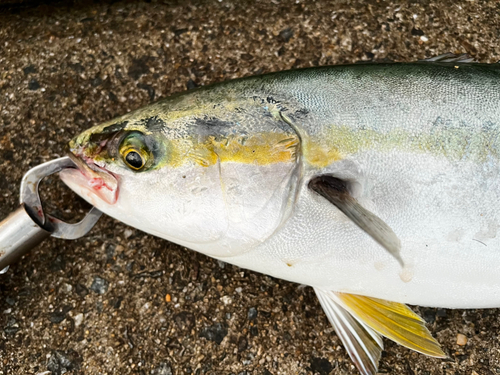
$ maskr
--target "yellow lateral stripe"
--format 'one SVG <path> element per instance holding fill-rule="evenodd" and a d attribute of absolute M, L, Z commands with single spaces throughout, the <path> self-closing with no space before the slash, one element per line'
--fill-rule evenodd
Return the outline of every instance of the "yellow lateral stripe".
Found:
<path fill-rule="evenodd" d="M 347 309 L 368 326 L 380 334 L 404 346 L 430 356 L 443 358 L 447 356 L 441 349 L 439 343 L 433 338 L 425 326 L 422 319 L 404 304 L 362 296 L 342 293 L 336 293 Z"/>
<path fill-rule="evenodd" d="M 294 162 L 296 157 L 299 145 L 299 140 L 290 136 L 290 134 L 270 133 L 257 133 L 250 136 L 241 136 L 241 135 L 222 137 L 217 137 L 209 136 L 204 139 L 190 138 L 175 139 L 170 141 L 168 147 L 170 154 L 169 160 L 166 162 L 173 167 L 177 167 L 186 163 L 193 162 L 201 166 L 206 167 L 217 163 L 234 162 L 245 164 L 265 165 Z"/>

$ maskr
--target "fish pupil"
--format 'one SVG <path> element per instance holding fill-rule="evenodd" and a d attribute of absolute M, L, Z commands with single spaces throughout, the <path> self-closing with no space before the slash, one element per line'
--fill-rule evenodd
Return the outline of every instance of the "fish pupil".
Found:
<path fill-rule="evenodd" d="M 144 163 L 142 158 L 138 152 L 134 151 L 131 151 L 127 153 L 126 158 L 125 158 L 127 163 L 134 169 L 141 169 Z"/>

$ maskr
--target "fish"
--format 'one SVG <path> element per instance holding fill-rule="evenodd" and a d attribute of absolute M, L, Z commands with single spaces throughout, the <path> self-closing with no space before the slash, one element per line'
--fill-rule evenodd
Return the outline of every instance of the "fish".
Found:
<path fill-rule="evenodd" d="M 313 288 L 327 317 L 361 375 L 374 375 L 377 371 L 385 337 L 420 353 L 437 358 L 448 357 L 436 339 L 432 337 L 423 319 L 406 304 L 446 308 L 481 308 L 500 307 L 500 235 L 500 64 L 478 64 L 467 56 L 447 54 L 414 63 L 375 63 L 319 67 L 272 73 L 222 82 L 175 95 L 86 130 L 69 141 L 68 150 L 77 167 L 62 170 L 59 176 L 72 190 L 106 214 L 133 227 L 228 263 Z"/>

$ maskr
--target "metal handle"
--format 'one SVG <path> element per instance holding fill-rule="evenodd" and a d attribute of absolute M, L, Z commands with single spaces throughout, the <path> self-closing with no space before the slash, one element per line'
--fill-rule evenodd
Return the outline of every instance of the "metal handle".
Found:
<path fill-rule="evenodd" d="M 9 265 L 13 263 L 34 247 L 50 236 L 67 239 L 75 239 L 84 236 L 95 225 L 102 213 L 94 207 L 89 212 L 82 221 L 75 224 L 67 223 L 50 215 L 44 214 L 38 191 L 39 182 L 46 176 L 60 171 L 65 168 L 76 167 L 75 163 L 68 157 L 62 157 L 40 165 L 33 168 L 26 173 L 21 181 L 20 207 L 0 223 L 0 274 L 5 273 Z"/>
<path fill-rule="evenodd" d="M 41 227 L 27 212 L 25 204 L 21 204 L 19 208 L 10 214 L 7 218 L 0 222 L 0 267 L 1 273 L 4 273 L 9 265 L 17 261 L 26 253 L 52 234 L 51 232 Z"/>

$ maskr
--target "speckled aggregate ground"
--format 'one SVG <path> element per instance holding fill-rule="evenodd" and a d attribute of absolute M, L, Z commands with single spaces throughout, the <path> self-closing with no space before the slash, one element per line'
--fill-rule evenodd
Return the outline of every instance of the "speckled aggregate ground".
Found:
<path fill-rule="evenodd" d="M 292 68 L 373 60 L 410 61 L 449 52 L 468 52 L 484 63 L 500 60 L 500 3 L 496 1 L 278 1 L 267 1 L 73 2 L 13 1 L 0 1 L 0 214 L 2 218 L 17 207 L 19 181 L 28 168 L 62 155 L 67 141 L 82 130 L 170 94 L 193 87 L 232 78 Z M 0 374 L 153 374 L 157 375 L 204 374 L 266 375 L 291 374 L 357 374 L 310 289 L 224 264 L 144 234 L 105 216 L 87 237 L 74 241 L 49 239 L 0 278 Z M 390 374 L 500 374 L 500 312 L 496 310 L 447 310 L 416 307 L 450 358 L 444 361 L 424 357 L 387 341 L 379 372 Z M 82 216 L 86 207 L 53 177 L 41 189 L 49 210 L 65 217 Z"/>

